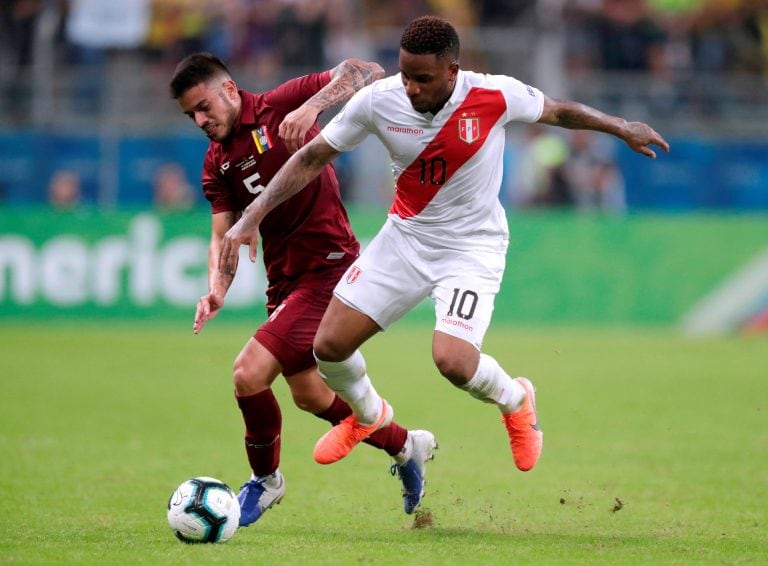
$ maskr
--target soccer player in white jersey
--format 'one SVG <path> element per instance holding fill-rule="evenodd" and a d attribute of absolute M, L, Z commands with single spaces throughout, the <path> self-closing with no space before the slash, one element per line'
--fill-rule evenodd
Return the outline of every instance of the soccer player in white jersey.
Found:
<path fill-rule="evenodd" d="M 259 223 L 271 209 L 303 188 L 332 159 L 358 145 L 369 133 L 377 136 L 391 154 L 397 190 L 386 224 L 338 283 L 315 338 L 314 351 L 320 373 L 331 388 L 352 407 L 354 414 L 335 426 L 316 443 L 314 457 L 320 464 L 332 463 L 346 456 L 362 439 L 391 421 L 393 410 L 373 388 L 359 347 L 368 339 L 393 323 L 429 295 L 434 300 L 436 319 L 432 345 L 432 357 L 441 375 L 473 397 L 497 405 L 508 433 L 515 464 L 521 471 L 532 469 L 541 454 L 543 436 L 537 419 L 533 384 L 525 377 L 511 378 L 494 358 L 480 352 L 504 269 L 508 238 L 507 220 L 498 199 L 502 175 L 502 156 L 507 122 L 518 121 L 605 132 L 622 139 L 634 151 L 655 158 L 653 144 L 668 152 L 668 143 L 647 124 L 625 120 L 572 101 L 552 99 L 536 89 L 508 76 L 478 74 L 458 69 L 459 39 L 454 28 L 443 19 L 426 15 L 408 24 L 400 41 L 399 74 L 380 80 L 358 92 L 316 138 L 291 158 L 225 236 L 220 257 L 221 269 L 235 267 L 239 245 L 249 245 L 251 260 L 255 260 Z"/>

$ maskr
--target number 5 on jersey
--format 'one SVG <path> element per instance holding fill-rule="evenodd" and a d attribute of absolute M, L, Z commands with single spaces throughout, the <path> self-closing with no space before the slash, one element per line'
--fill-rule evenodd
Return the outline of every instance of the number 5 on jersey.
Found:
<path fill-rule="evenodd" d="M 260 178 L 260 173 L 256 172 L 242 180 L 246 189 L 252 194 L 257 195 L 261 193 L 266 187 L 261 184 L 257 184 L 257 182 Z"/>

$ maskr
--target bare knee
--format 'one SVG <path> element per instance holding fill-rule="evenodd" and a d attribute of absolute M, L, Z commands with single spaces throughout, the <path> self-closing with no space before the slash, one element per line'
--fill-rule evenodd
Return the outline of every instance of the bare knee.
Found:
<path fill-rule="evenodd" d="M 335 395 L 327 386 L 322 379 L 315 368 L 293 375 L 286 378 L 294 402 L 299 409 L 315 414 L 321 413 L 329 408 L 333 402 Z"/>
<path fill-rule="evenodd" d="M 454 385 L 458 387 L 467 383 L 472 377 L 476 369 L 469 361 L 458 356 L 446 353 L 447 354 L 434 355 L 434 362 L 439 372 Z"/>
<path fill-rule="evenodd" d="M 248 360 L 247 356 L 241 354 L 236 359 L 233 365 L 233 382 L 236 394 L 240 397 L 254 395 L 269 388 L 271 384 L 271 380 L 260 376 L 259 373 Z"/>
<path fill-rule="evenodd" d="M 339 362 L 348 359 L 354 352 L 356 348 L 350 346 L 341 342 L 338 338 L 331 335 L 318 333 L 315 338 L 313 345 L 313 349 L 316 357 L 321 360 L 332 362 Z"/>
<path fill-rule="evenodd" d="M 321 412 L 327 408 L 314 392 L 307 391 L 292 391 L 292 397 L 295 404 L 301 410 L 314 414 Z"/>
<path fill-rule="evenodd" d="M 314 340 L 313 346 L 316 357 L 322 361 L 335 362 L 344 361 L 354 354 L 358 347 L 380 330 L 375 321 L 364 314 L 349 307 L 333 296 L 324 315 Z"/>
<path fill-rule="evenodd" d="M 470 343 L 461 339 L 436 331 L 433 337 L 432 355 L 438 371 L 454 385 L 458 387 L 462 386 L 472 379 L 477 370 L 480 356 L 479 351 Z"/>

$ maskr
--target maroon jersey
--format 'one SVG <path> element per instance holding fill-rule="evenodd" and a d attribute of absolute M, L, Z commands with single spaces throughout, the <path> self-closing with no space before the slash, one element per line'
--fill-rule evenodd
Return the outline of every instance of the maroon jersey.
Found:
<path fill-rule="evenodd" d="M 294 110 L 330 82 L 330 72 L 326 71 L 291 80 L 270 91 L 258 94 L 241 91 L 242 107 L 240 120 L 226 142 L 210 142 L 203 168 L 202 183 L 205 196 L 210 201 L 213 213 L 243 210 L 266 186 L 291 155 L 278 135 L 278 129 L 286 114 Z M 348 263 L 359 254 L 359 245 L 351 229 L 347 215 L 341 201 L 337 179 L 333 168 L 330 164 L 301 191 L 273 209 L 260 223 L 263 257 L 269 282 L 273 285 L 284 278 L 291 278 L 307 272 Z M 320 133 L 316 122 L 307 134 L 307 141 Z"/>

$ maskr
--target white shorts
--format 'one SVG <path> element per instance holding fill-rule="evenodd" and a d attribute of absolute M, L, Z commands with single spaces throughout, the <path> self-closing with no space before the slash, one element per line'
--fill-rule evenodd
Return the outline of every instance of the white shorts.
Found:
<path fill-rule="evenodd" d="M 436 320 L 435 329 L 471 343 L 479 350 L 491 321 L 495 297 L 499 290 L 505 264 L 507 242 L 500 243 L 498 251 L 489 251 L 486 246 L 473 250 L 458 250 L 446 249 L 442 246 L 432 246 L 401 230 L 389 219 L 361 255 L 350 267 L 335 287 L 334 294 L 342 302 L 372 318 L 384 330 L 429 296 L 434 300 Z"/>

